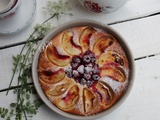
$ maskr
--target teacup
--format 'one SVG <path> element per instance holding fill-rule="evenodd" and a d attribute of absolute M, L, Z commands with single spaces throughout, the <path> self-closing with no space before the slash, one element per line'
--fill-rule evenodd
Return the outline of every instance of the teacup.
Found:
<path fill-rule="evenodd" d="M 116 10 L 126 3 L 128 1 L 126 0 L 79 0 L 79 1 L 83 7 L 90 11 L 94 13 L 108 13 Z"/>
<path fill-rule="evenodd" d="M 11 7 L 8 11 L 1 13 L 0 14 L 0 18 L 7 18 L 13 15 L 14 15 L 20 4 L 20 1 L 22 0 L 13 0 L 13 3 Z M 9 0 L 5 0 L 7 1 Z M 2 0 L 0 0 L 0 1 L 1 1 Z"/>
<path fill-rule="evenodd" d="M 15 0 L 0 0 L 0 14 L 2 14 L 10 10 L 14 5 Z"/>

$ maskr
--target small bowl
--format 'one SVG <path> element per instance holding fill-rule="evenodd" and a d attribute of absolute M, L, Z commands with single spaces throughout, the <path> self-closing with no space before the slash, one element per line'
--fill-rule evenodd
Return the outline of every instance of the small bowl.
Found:
<path fill-rule="evenodd" d="M 21 0 L 15 0 L 14 3 L 14 4 L 10 10 L 6 12 L 0 14 L 0 18 L 3 18 L 1 19 L 6 18 L 7 18 L 15 14 L 17 10 L 20 5 Z"/>
<path fill-rule="evenodd" d="M 124 38 L 117 32 L 108 26 L 96 21 L 90 20 L 77 20 L 75 21 L 71 21 L 63 24 L 59 26 L 52 31 L 43 39 L 38 48 L 34 56 L 33 64 L 32 65 L 32 75 L 34 84 L 38 94 L 39 94 L 40 97 L 49 108 L 55 112 L 63 116 L 73 119 L 90 120 L 99 118 L 105 116 L 118 108 L 125 100 L 129 94 L 131 90 L 133 84 L 134 78 L 134 60 L 132 55 L 131 50 L 127 44 Z M 70 114 L 61 110 L 52 104 L 49 100 L 45 95 L 42 89 L 38 79 L 38 75 L 37 71 L 38 65 L 39 56 L 45 45 L 56 35 L 62 31 L 72 27 L 83 26 L 90 26 L 99 28 L 104 30 L 113 35 L 121 45 L 123 48 L 127 56 L 129 63 L 130 73 L 129 78 L 129 82 L 126 90 L 120 98 L 113 106 L 106 110 L 102 112 L 98 113 L 94 115 L 88 116 L 82 116 L 78 115 Z M 124 107 L 120 108 L 123 109 L 123 108 Z"/>
<path fill-rule="evenodd" d="M 126 3 L 128 0 L 79 0 L 79 1 L 84 8 L 93 13 L 107 13 L 112 12 L 116 10 Z"/>
<path fill-rule="evenodd" d="M 13 7 L 16 0 L 2 0 L 0 3 L 1 3 L 0 8 L 0 14 L 2 14 L 8 11 Z"/>

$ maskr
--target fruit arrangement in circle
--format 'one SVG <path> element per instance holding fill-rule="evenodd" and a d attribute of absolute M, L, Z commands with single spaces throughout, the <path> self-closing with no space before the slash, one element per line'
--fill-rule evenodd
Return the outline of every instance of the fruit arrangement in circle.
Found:
<path fill-rule="evenodd" d="M 86 116 L 96 114 L 105 110 L 109 108 L 116 103 L 127 88 L 129 75 L 129 64 L 128 59 L 125 52 L 120 44 L 113 35 L 101 29 L 95 27 L 89 26 L 76 26 L 78 27 L 69 28 L 59 33 L 52 38 L 47 44 L 41 52 L 38 61 L 38 69 L 37 67 L 38 77 L 39 81 L 44 92 L 47 97 L 55 106 L 63 111 L 73 114 L 83 115 Z"/>

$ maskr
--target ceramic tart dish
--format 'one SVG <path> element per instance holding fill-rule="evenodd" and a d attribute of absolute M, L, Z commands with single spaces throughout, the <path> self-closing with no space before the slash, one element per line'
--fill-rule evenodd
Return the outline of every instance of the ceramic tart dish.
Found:
<path fill-rule="evenodd" d="M 77 119 L 95 119 L 106 115 L 117 108 L 126 98 L 131 88 L 133 83 L 134 71 L 134 64 L 132 55 L 128 46 L 122 37 L 115 31 L 109 27 L 98 22 L 89 20 L 80 20 L 76 21 L 72 21 L 64 24 L 59 27 L 51 32 L 48 36 L 46 36 L 40 45 L 35 55 L 32 68 L 34 83 L 39 94 L 42 99 L 51 109 L 60 114 L 66 117 Z"/>

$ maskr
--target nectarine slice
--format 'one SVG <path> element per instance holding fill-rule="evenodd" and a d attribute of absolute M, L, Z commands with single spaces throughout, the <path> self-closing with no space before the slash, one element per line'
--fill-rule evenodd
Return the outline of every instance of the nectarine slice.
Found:
<path fill-rule="evenodd" d="M 61 98 L 63 99 L 59 101 L 61 102 L 58 103 L 58 107 L 59 107 L 64 110 L 69 110 L 73 108 L 77 103 L 79 99 L 79 89 L 77 85 L 75 85 L 71 87 L 65 97 Z"/>
<path fill-rule="evenodd" d="M 92 110 L 92 108 L 93 110 L 95 106 L 96 107 L 98 103 L 98 98 L 93 94 L 95 93 L 92 93 L 89 89 L 85 88 L 84 87 L 83 93 L 84 97 L 83 95 L 84 106 L 84 110 L 86 113 Z"/>
<path fill-rule="evenodd" d="M 93 51 L 97 57 L 98 56 L 101 55 L 107 48 L 113 44 L 114 40 L 111 36 L 102 36 L 102 37 L 95 41 L 94 45 L 93 46 Z"/>
<path fill-rule="evenodd" d="M 65 93 L 65 92 L 68 88 L 69 87 L 69 83 L 62 83 L 64 84 L 59 84 L 56 86 L 51 90 L 46 93 L 52 96 L 56 96 L 61 95 L 64 93 Z"/>
<path fill-rule="evenodd" d="M 74 43 L 73 38 L 73 32 L 71 31 L 65 31 L 62 38 L 63 49 L 69 54 L 72 55 L 79 55 L 82 51 L 81 52 L 81 47 L 78 45 Z"/>
<path fill-rule="evenodd" d="M 119 82 L 124 82 L 126 78 L 124 71 L 123 72 L 122 68 L 118 67 L 102 67 L 101 69 L 100 76 L 103 76 L 101 77 L 106 76 L 110 77 Z"/>
<path fill-rule="evenodd" d="M 83 53 L 84 52 L 89 49 L 90 39 L 90 38 L 92 35 L 96 30 L 95 29 L 91 27 L 88 27 L 84 29 L 80 36 L 79 43 L 80 41 L 80 45 L 82 46 Z"/>
<path fill-rule="evenodd" d="M 105 53 L 101 54 L 99 58 L 98 59 L 98 63 L 100 67 L 101 67 L 107 63 L 109 63 L 110 61 L 110 63 L 114 62 L 116 65 L 116 63 L 122 66 L 124 65 L 124 62 L 122 58 L 118 53 L 112 51 L 108 51 Z"/>
<path fill-rule="evenodd" d="M 113 98 L 113 94 L 114 96 L 113 91 L 112 89 L 111 89 L 109 85 L 103 82 L 98 82 L 96 85 L 96 90 L 97 88 L 96 92 L 98 93 L 100 97 L 98 97 L 102 100 L 100 101 L 106 105 L 106 106 L 110 104 Z"/>
<path fill-rule="evenodd" d="M 65 76 L 65 71 L 62 69 L 60 69 L 56 71 L 51 70 L 47 69 L 49 70 L 44 70 L 39 72 L 39 76 L 40 78 L 41 79 L 45 82 L 49 84 L 53 84 L 61 81 Z"/>
<path fill-rule="evenodd" d="M 56 65 L 61 66 L 61 67 L 64 66 L 68 65 L 70 62 L 71 61 L 70 56 L 60 54 L 55 46 L 51 45 L 52 46 L 48 46 L 47 51 L 46 49 L 47 56 L 50 61 L 51 62 Z"/>

